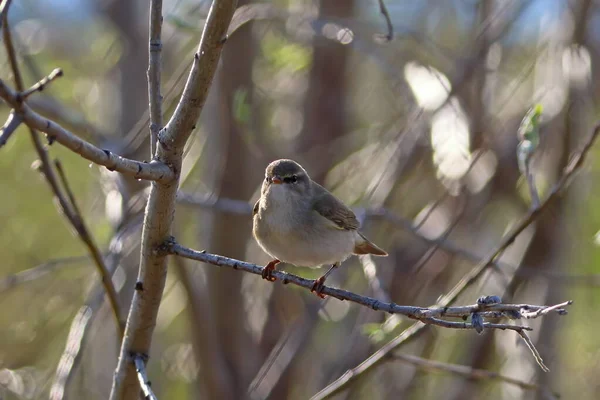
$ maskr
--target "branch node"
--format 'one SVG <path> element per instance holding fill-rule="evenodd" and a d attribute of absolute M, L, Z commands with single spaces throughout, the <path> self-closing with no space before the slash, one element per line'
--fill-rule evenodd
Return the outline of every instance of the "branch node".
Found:
<path fill-rule="evenodd" d="M 482 296 L 477 299 L 477 304 L 480 306 L 487 306 L 495 304 L 499 304 L 503 302 L 502 301 L 500 297 L 496 295 L 493 295 L 489 296 Z"/>
<path fill-rule="evenodd" d="M 479 335 L 484 331 L 483 318 L 480 313 L 473 313 L 471 316 L 471 322 L 474 328 Z"/>

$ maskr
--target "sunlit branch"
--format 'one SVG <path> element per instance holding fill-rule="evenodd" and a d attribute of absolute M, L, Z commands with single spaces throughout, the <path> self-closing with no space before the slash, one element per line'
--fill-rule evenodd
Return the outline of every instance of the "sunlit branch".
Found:
<path fill-rule="evenodd" d="M 133 360 L 135 365 L 138 379 L 145 399 L 150 400 L 157 400 L 157 398 L 153 392 L 151 388 L 151 384 L 147 375 L 145 365 L 145 357 L 137 354 L 133 356 Z"/>
<path fill-rule="evenodd" d="M 47 76 L 43 78 L 31 87 L 29 89 L 25 90 L 19 94 L 21 101 L 25 100 L 32 94 L 36 92 L 40 92 L 44 90 L 46 86 L 52 82 L 56 79 L 63 76 L 63 72 L 60 68 L 56 68 Z"/>

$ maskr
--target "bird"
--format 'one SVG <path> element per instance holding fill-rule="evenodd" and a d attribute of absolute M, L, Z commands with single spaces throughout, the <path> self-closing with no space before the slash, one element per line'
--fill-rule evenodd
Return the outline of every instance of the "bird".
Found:
<path fill-rule="evenodd" d="M 268 281 L 275 281 L 272 272 L 278 263 L 283 262 L 295 265 L 316 268 L 325 265 L 331 265 L 326 273 L 314 281 L 311 291 L 321 298 L 325 297 L 321 292 L 324 282 L 334 269 L 340 266 L 342 262 L 352 255 L 372 254 L 378 256 L 387 256 L 386 252 L 365 237 L 359 230 L 359 223 L 353 211 L 326 189 L 312 180 L 306 170 L 298 163 L 289 159 L 280 159 L 270 163 L 266 168 L 260 196 L 253 208 L 253 235 L 260 247 L 274 259 L 263 268 L 262 277 Z"/>

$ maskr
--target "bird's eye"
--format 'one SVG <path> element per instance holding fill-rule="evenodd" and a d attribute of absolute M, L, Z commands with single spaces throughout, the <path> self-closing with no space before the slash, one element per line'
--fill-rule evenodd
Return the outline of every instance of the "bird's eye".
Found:
<path fill-rule="evenodd" d="M 291 175 L 293 176 L 287 177 L 283 179 L 285 183 L 296 183 L 297 181 L 297 176 L 295 175 Z"/>

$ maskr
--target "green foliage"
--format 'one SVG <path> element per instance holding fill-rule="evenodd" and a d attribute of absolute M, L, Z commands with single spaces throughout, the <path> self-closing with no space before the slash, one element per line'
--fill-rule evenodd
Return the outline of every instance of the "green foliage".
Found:
<path fill-rule="evenodd" d="M 523 119 L 520 125 L 518 132 L 519 137 L 521 141 L 530 141 L 534 150 L 539 144 L 539 127 L 543 109 L 542 105 L 538 104 L 529 110 Z"/>
<path fill-rule="evenodd" d="M 530 109 L 523 119 L 518 130 L 518 134 L 520 141 L 517 147 L 517 155 L 520 171 L 524 174 L 528 163 L 531 157 L 539 145 L 540 137 L 539 133 L 540 127 L 540 120 L 542 113 L 542 106 L 539 104 Z"/>
<path fill-rule="evenodd" d="M 273 68 L 292 72 L 296 72 L 307 69 L 311 61 L 311 52 L 304 46 L 290 42 L 281 36 L 270 33 L 264 36 L 266 37 L 261 42 L 261 47 L 265 57 Z"/>

